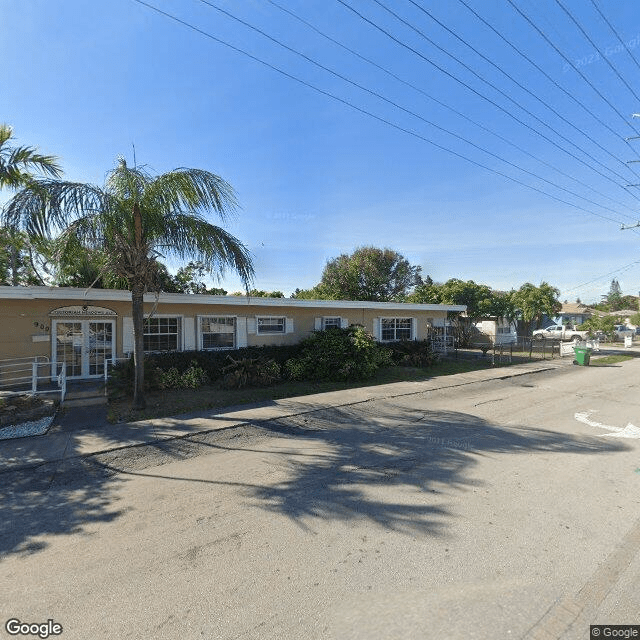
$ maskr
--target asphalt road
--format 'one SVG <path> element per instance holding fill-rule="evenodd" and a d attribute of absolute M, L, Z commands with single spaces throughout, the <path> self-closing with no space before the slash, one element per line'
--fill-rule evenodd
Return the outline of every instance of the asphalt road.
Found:
<path fill-rule="evenodd" d="M 64 466 L 3 475 L 0 541 L 1 638 L 8 638 L 5 620 L 60 623 L 63 640 L 88 638 L 334 639 L 415 639 L 589 638 L 589 624 L 640 624 L 640 437 L 627 423 L 640 426 L 639 359 L 606 368 L 568 367 L 561 370 L 364 403 L 277 421 L 265 427 L 245 427 L 153 447 L 124 450 Z"/>

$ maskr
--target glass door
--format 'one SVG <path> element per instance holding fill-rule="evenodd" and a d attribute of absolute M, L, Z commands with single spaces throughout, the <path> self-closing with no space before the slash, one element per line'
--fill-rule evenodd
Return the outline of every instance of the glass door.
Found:
<path fill-rule="evenodd" d="M 105 360 L 113 357 L 114 347 L 114 320 L 89 320 L 84 319 L 68 321 L 57 320 L 53 321 L 55 339 L 53 357 L 55 375 L 60 372 L 60 365 L 64 365 L 67 378 L 84 378 L 99 377 L 104 375 Z"/>
<path fill-rule="evenodd" d="M 113 356 L 113 321 L 88 321 L 89 342 L 88 355 L 89 377 L 104 375 L 105 359 L 111 359 Z"/>
<path fill-rule="evenodd" d="M 64 364 L 67 378 L 81 377 L 82 373 L 82 349 L 84 340 L 83 333 L 82 321 L 56 321 L 55 326 L 54 361 L 59 364 Z M 55 368 L 57 374 L 60 370 L 60 366 Z"/>

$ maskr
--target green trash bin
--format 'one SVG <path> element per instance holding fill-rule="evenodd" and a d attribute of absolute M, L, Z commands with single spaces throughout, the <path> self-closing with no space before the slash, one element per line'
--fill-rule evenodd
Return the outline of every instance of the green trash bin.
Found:
<path fill-rule="evenodd" d="M 587 347 L 574 347 L 575 355 L 575 363 L 582 366 L 587 366 L 590 362 L 590 356 L 592 349 Z"/>

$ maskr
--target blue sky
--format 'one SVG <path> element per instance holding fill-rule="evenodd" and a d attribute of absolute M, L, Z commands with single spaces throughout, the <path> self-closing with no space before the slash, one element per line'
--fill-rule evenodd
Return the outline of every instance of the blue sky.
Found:
<path fill-rule="evenodd" d="M 4 70 L 0 102 L 0 120 L 13 125 L 18 142 L 60 157 L 67 179 L 101 184 L 119 154 L 136 161 L 159 173 L 181 166 L 205 168 L 222 176 L 235 187 L 242 209 L 229 228 L 253 251 L 257 288 L 290 292 L 317 284 L 326 260 L 364 245 L 389 247 L 401 253 L 438 282 L 455 276 L 503 289 L 546 280 L 561 290 L 562 299 L 598 300 L 615 276 L 626 295 L 640 291 L 640 229 L 619 230 L 639 219 L 640 187 L 623 188 L 640 180 L 640 162 L 640 141 L 623 140 L 640 132 L 640 81 L 640 6 L 636 0 L 594 0 L 636 59 L 631 58 L 589 0 L 511 0 L 574 65 L 563 59 L 506 0 L 463 0 L 466 4 L 550 76 L 564 91 L 553 84 L 457 0 L 152 0 L 148 3 L 339 99 L 332 98 L 132 0 L 84 3 L 78 0 L 2 0 L 0 51 Z M 219 11 L 215 6 L 252 25 L 352 82 L 341 79 Z M 372 66 L 301 23 L 292 13 L 387 71 Z M 229 274 L 219 283 L 231 292 L 240 288 L 240 282 Z M 581 33 L 562 7 L 582 26 L 592 42 Z M 420 6 L 450 30 L 437 24 Z"/>

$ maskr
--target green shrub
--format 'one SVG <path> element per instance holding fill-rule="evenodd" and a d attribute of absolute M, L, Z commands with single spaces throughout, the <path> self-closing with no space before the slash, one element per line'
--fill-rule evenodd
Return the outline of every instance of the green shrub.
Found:
<path fill-rule="evenodd" d="M 166 371 L 160 370 L 159 377 L 159 387 L 163 389 L 196 389 L 210 381 L 203 368 L 194 360 L 186 371 L 180 372 L 175 366 Z"/>
<path fill-rule="evenodd" d="M 389 350 L 377 344 L 371 335 L 360 326 L 353 325 L 347 329 L 335 328 L 314 332 L 300 343 L 300 357 L 289 359 L 285 364 L 286 375 L 292 380 L 339 381 L 366 379 L 372 377 L 381 366 L 389 366 L 392 362 Z"/>
<path fill-rule="evenodd" d="M 118 362 L 109 372 L 108 385 L 109 392 L 117 395 L 122 394 L 129 395 L 133 395 L 135 373 L 133 356 L 126 360 Z M 146 391 L 155 390 L 161 388 L 161 378 L 162 370 L 153 363 L 145 358 L 144 363 L 144 386 Z"/>
<path fill-rule="evenodd" d="M 246 387 L 265 386 L 272 384 L 280 380 L 281 376 L 281 367 L 274 359 L 254 358 L 247 358 L 235 359 L 230 356 L 226 356 L 231 363 L 222 368 L 223 376 L 221 382 L 222 388 L 231 389 L 241 389 Z"/>
<path fill-rule="evenodd" d="M 439 361 L 439 354 L 433 351 L 431 343 L 427 341 L 401 341 L 399 342 L 391 343 L 387 346 L 391 351 L 394 364 L 402 366 L 425 368 L 433 365 Z"/>

